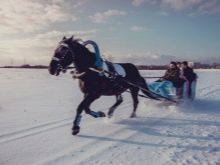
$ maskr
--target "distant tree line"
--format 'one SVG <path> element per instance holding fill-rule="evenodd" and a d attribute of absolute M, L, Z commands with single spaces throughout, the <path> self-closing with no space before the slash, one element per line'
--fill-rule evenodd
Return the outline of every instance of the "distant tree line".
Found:
<path fill-rule="evenodd" d="M 194 67 L 192 68 L 197 69 L 220 69 L 220 63 L 206 64 L 204 64 L 197 62 L 195 64 L 194 62 Z M 167 69 L 168 65 L 137 65 L 138 69 L 143 70 L 163 70 Z M 48 67 L 49 66 L 41 65 L 35 65 L 23 64 L 25 65 L 17 66 L 6 66 L 0 67 L 1 68 L 20 68 L 37 69 L 47 69 Z M 74 67 L 68 67 L 70 69 Z"/>
<path fill-rule="evenodd" d="M 48 69 L 48 66 L 44 65 L 35 65 L 23 64 L 25 65 L 17 66 L 8 66 L 0 67 L 1 68 L 20 68 L 33 69 Z M 68 67 L 68 69 L 72 68 L 74 67 Z"/>
<path fill-rule="evenodd" d="M 203 64 L 198 62 L 195 62 L 193 68 L 196 69 L 220 69 L 220 63 L 207 64 Z M 143 70 L 164 70 L 168 68 L 168 65 L 138 65 L 138 67 L 137 65 L 138 69 Z"/>
<path fill-rule="evenodd" d="M 39 65 L 32 65 L 34 66 L 27 64 L 23 64 L 25 65 L 17 66 L 5 66 L 1 68 L 29 68 L 32 69 L 30 68 L 37 69 L 47 69 L 48 67 L 49 66 Z"/>

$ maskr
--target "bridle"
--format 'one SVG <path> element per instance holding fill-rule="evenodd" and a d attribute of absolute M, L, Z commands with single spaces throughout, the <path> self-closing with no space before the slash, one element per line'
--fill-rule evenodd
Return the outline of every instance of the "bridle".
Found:
<path fill-rule="evenodd" d="M 76 60 L 75 59 L 74 52 L 69 45 L 63 42 L 62 42 L 60 43 L 59 43 L 58 47 L 61 46 L 66 48 L 65 52 L 64 52 L 60 58 L 54 56 L 53 58 L 52 56 L 52 61 L 56 61 L 58 63 L 57 66 L 58 64 L 57 70 L 60 70 L 64 72 L 68 69 L 66 69 L 67 67 L 68 66 L 64 67 L 61 65 L 61 61 L 65 58 L 68 53 L 69 52 L 70 52 L 72 57 L 72 61 Z"/>
<path fill-rule="evenodd" d="M 72 62 L 76 61 L 75 60 L 75 54 L 71 47 L 67 44 L 63 42 L 62 42 L 57 46 L 62 46 L 66 48 L 67 48 L 65 52 L 62 54 L 61 58 L 55 57 L 56 56 L 52 57 L 52 61 L 56 61 L 58 63 L 57 66 L 58 64 L 57 70 L 59 70 L 63 72 L 66 72 L 67 68 L 67 65 L 65 68 L 61 65 L 61 61 L 65 58 L 69 51 L 71 54 L 72 58 Z M 85 72 L 78 73 L 80 72 L 75 68 L 75 70 L 70 72 L 72 73 L 70 74 L 72 74 L 74 79 L 76 78 L 78 79 L 82 77 L 87 73 Z"/>
<path fill-rule="evenodd" d="M 74 63 L 76 56 L 75 58 L 75 54 L 72 48 L 68 44 L 61 41 L 58 46 L 59 48 L 59 46 L 63 46 L 63 47 L 67 48 L 65 52 L 64 52 L 60 58 L 54 56 L 51 61 L 55 61 L 59 64 L 56 65 L 58 65 L 57 70 L 64 72 L 67 70 L 67 66 L 65 67 L 64 68 L 61 64 L 61 61 L 65 58 L 69 51 L 71 54 L 72 58 L 72 62 Z M 93 41 L 89 40 L 84 42 L 80 39 L 75 39 L 73 40 L 78 42 L 81 41 L 83 46 L 89 45 L 90 44 L 94 47 L 96 55 L 98 53 L 99 55 L 99 50 L 97 44 Z M 79 72 L 76 68 L 75 71 L 71 72 L 73 73 L 73 77 L 75 78 L 79 78 L 83 77 L 86 73 L 85 71 L 83 72 Z M 93 68 L 88 68 L 91 69 L 95 69 Z"/>

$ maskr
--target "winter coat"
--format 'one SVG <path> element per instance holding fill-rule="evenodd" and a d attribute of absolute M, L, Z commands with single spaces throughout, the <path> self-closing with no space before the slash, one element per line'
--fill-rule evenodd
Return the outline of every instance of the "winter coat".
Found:
<path fill-rule="evenodd" d="M 190 83 L 195 80 L 197 76 L 196 75 L 193 71 L 193 69 L 189 67 L 187 67 L 183 69 L 183 75 Z"/>
<path fill-rule="evenodd" d="M 162 79 L 164 80 L 171 81 L 173 83 L 174 87 L 179 87 L 180 85 L 180 80 L 181 82 L 180 75 L 180 70 L 177 68 L 169 68 L 165 73 L 165 74 Z"/>

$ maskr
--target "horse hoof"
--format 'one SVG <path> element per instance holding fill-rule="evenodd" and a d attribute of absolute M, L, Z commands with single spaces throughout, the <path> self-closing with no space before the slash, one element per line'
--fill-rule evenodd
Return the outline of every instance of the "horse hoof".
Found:
<path fill-rule="evenodd" d="M 130 118 L 134 118 L 138 116 L 134 113 L 132 113 L 130 117 Z"/>
<path fill-rule="evenodd" d="M 79 130 L 73 130 L 72 133 L 72 135 L 76 135 L 81 131 Z"/>
<path fill-rule="evenodd" d="M 114 115 L 113 114 L 112 112 L 108 112 L 108 118 L 110 118 Z"/>
<path fill-rule="evenodd" d="M 72 135 L 77 135 L 80 131 L 80 127 L 78 126 L 74 126 L 72 129 Z"/>
<path fill-rule="evenodd" d="M 113 114 L 108 114 L 108 118 L 112 118 Z"/>
<path fill-rule="evenodd" d="M 99 117 L 106 117 L 105 113 L 100 111 L 99 112 Z"/>

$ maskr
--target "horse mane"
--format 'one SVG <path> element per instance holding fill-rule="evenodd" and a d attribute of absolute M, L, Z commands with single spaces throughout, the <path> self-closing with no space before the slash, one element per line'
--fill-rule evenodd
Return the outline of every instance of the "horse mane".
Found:
<path fill-rule="evenodd" d="M 78 40 L 72 40 L 72 43 L 71 44 L 74 50 L 75 56 L 76 56 L 75 59 L 75 64 L 76 68 L 80 71 L 84 71 L 88 69 L 88 68 L 93 66 L 95 63 L 95 53 L 91 52 L 90 50 L 80 43 L 79 42 Z"/>

